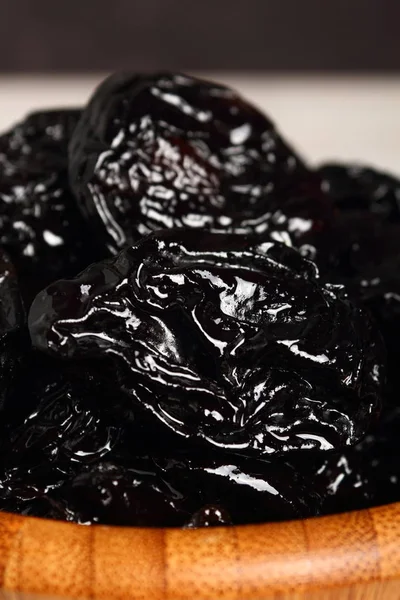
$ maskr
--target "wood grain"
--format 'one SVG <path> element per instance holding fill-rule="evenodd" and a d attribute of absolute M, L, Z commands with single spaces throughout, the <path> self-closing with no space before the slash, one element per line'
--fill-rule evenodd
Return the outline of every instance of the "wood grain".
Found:
<path fill-rule="evenodd" d="M 95 526 L 90 527 L 0 513 L 0 600 L 28 599 L 31 593 L 53 598 L 70 598 L 120 600 L 258 600 L 270 598 L 290 599 L 391 600 L 400 599 L 400 503 L 382 507 L 334 516 L 282 523 L 197 530 L 126 528 Z"/>

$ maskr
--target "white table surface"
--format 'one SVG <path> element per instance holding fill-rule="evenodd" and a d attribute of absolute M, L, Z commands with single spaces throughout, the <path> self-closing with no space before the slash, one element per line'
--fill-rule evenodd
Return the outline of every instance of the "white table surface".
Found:
<path fill-rule="evenodd" d="M 312 162 L 331 159 L 369 163 L 400 174 L 400 76 L 396 77 L 292 77 L 250 76 L 214 74 L 210 77 L 233 85 L 270 115 L 285 135 Z M 102 75 L 85 76 L 39 76 L 33 77 L 13 76 L 0 76 L 0 130 L 5 129 L 33 108 L 78 105 L 87 99 L 95 85 L 102 79 Z"/>

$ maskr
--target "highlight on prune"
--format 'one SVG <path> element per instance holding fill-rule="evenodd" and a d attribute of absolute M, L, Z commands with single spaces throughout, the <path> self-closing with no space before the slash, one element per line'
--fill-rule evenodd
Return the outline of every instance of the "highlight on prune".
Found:
<path fill-rule="evenodd" d="M 96 257 L 93 251 L 94 239 L 89 243 L 86 226 L 77 207 L 69 187 L 67 154 L 69 139 L 80 115 L 80 110 L 70 109 L 34 112 L 0 138 L 0 244 L 10 255 L 17 269 L 24 294 L 29 300 L 45 285 L 67 273 L 72 275 L 83 268 Z"/>
<path fill-rule="evenodd" d="M 29 324 L 32 341 L 37 348 L 59 357 L 82 358 L 108 357 L 114 360 L 119 371 L 120 384 L 136 404 L 149 410 L 171 429 L 188 438 L 199 438 L 221 448 L 264 454 L 300 449 L 331 449 L 355 443 L 364 435 L 379 412 L 382 371 L 380 337 L 366 313 L 350 303 L 343 288 L 320 283 L 314 264 L 283 244 L 257 241 L 243 236 L 205 233 L 200 231 L 165 230 L 145 239 L 111 259 L 91 266 L 74 279 L 56 282 L 37 296 L 31 307 Z"/>
<path fill-rule="evenodd" d="M 330 202 L 321 190 L 319 177 L 307 169 L 301 159 L 285 142 L 267 117 L 232 90 L 222 85 L 179 74 L 165 73 L 142 75 L 121 73 L 111 76 L 95 91 L 74 132 L 70 146 L 70 181 L 84 213 L 113 253 L 158 229 L 179 227 L 217 230 L 239 233 L 259 233 L 271 231 L 286 240 L 299 238 L 296 245 L 307 242 L 310 235 L 321 230 L 329 220 L 332 208 Z"/>

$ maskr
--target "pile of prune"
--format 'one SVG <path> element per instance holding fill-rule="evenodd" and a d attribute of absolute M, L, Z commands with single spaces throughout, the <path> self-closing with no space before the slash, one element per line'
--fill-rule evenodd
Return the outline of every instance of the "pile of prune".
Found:
<path fill-rule="evenodd" d="M 400 330 L 400 180 L 368 167 L 334 164 L 312 168 L 288 144 L 267 117 L 233 91 L 221 85 L 180 74 L 127 75 L 113 75 L 98 87 L 85 108 L 34 112 L 0 139 L 0 510 L 83 523 L 194 528 L 300 518 L 351 510 L 400 500 L 400 388 L 396 371 Z"/>

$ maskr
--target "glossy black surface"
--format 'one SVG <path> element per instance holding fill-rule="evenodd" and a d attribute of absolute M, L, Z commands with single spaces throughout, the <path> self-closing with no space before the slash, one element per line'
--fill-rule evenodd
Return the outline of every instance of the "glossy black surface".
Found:
<path fill-rule="evenodd" d="M 273 462 L 246 459 L 236 456 L 226 457 L 217 453 L 210 455 L 190 446 L 171 445 L 168 431 L 159 430 L 140 418 L 130 422 L 123 422 L 120 415 L 115 414 L 109 404 L 111 391 L 105 388 L 101 373 L 90 366 L 63 363 L 32 352 L 25 361 L 16 393 L 20 405 L 9 407 L 0 442 L 0 509 L 16 511 L 25 514 L 70 520 L 82 523 L 104 523 L 130 525 L 171 526 L 195 526 L 206 519 L 209 525 L 216 525 L 216 519 L 228 518 L 235 523 L 300 517 L 318 513 L 322 497 L 311 489 L 291 465 L 283 461 Z M 221 506 L 218 513 L 207 506 Z"/>
<path fill-rule="evenodd" d="M 72 358 L 108 357 L 116 362 L 121 386 L 132 398 L 133 402 L 150 410 L 171 429 L 188 438 L 199 438 L 222 448 L 264 454 L 300 449 L 330 449 L 354 443 L 363 436 L 379 413 L 382 371 L 380 337 L 364 312 L 350 303 L 343 288 L 320 284 L 314 264 L 287 246 L 271 242 L 256 242 L 243 236 L 177 230 L 159 232 L 105 262 L 93 265 L 72 280 L 59 281 L 38 295 L 30 309 L 29 324 L 33 345 L 56 356 Z"/>
<path fill-rule="evenodd" d="M 389 222 L 400 222 L 400 180 L 390 174 L 366 166 L 354 164 L 327 163 L 318 168 L 318 173 L 323 182 L 322 186 L 324 191 L 332 198 L 336 206 L 342 211 L 364 210 L 379 218 Z"/>
<path fill-rule="evenodd" d="M 398 373 L 400 328 L 400 221 L 399 217 L 400 193 L 400 180 L 379 171 L 368 168 L 339 165 L 326 165 L 319 170 L 323 178 L 323 186 L 335 201 L 338 211 L 331 237 L 325 240 L 326 247 L 325 256 L 330 255 L 327 264 L 321 265 L 326 280 L 344 283 L 349 291 L 356 300 L 363 303 L 373 314 L 379 325 L 387 347 L 389 368 L 389 385 L 391 392 L 391 399 L 399 403 Z"/>
<path fill-rule="evenodd" d="M 331 514 L 381 505 L 400 500 L 400 409 L 396 407 L 388 407 L 384 411 L 376 428 L 365 437 L 359 444 L 340 453 L 327 454 L 323 459 L 315 456 L 315 462 L 307 464 L 294 460 L 294 466 L 305 478 L 309 477 L 310 485 L 322 498 L 320 510 L 321 514 Z"/>
<path fill-rule="evenodd" d="M 29 336 L 24 332 L 25 318 L 25 313 L 21 297 L 16 271 L 7 254 L 0 250 L 0 411 L 4 408 L 13 390 L 14 385 L 18 375 L 19 366 L 28 345 L 28 340 Z"/>
<path fill-rule="evenodd" d="M 113 253 L 155 230 L 176 227 L 219 230 L 240 233 L 275 232 L 276 239 L 292 240 L 297 245 L 308 244 L 314 235 L 323 229 L 331 214 L 331 204 L 321 190 L 319 179 L 314 173 L 309 172 L 300 158 L 284 141 L 268 118 L 232 90 L 222 85 L 178 74 L 162 73 L 151 75 L 139 75 L 123 73 L 111 76 L 97 89 L 83 113 L 70 143 L 70 179 L 82 209 L 98 233 Z"/>
<path fill-rule="evenodd" d="M 370 168 L 330 164 L 312 172 L 278 134 L 272 122 L 234 92 L 222 86 L 177 74 L 134 75 L 114 75 L 100 86 L 85 109 L 35 112 L 0 139 L 0 509 L 88 524 L 200 527 L 292 519 L 363 508 L 400 499 L 400 421 L 398 371 L 400 324 L 400 185 L 397 178 Z M 31 349 L 19 288 L 28 309 L 32 296 L 46 284 L 29 311 L 30 334 L 36 350 Z M 78 271 L 111 251 L 115 256 Z M 388 379 L 385 383 L 386 352 L 389 358 Z M 2 248 L 9 250 L 15 270 Z"/>
<path fill-rule="evenodd" d="M 71 276 L 89 264 L 96 256 L 93 250 L 94 242 L 89 243 L 87 231 L 69 187 L 67 173 L 67 150 L 70 137 L 80 115 L 80 110 L 68 109 L 35 112 L 0 137 L 0 245 L 7 250 L 16 266 L 25 298 L 30 299 L 45 285 L 68 272 Z"/>
<path fill-rule="evenodd" d="M 230 459 L 190 458 L 182 454 L 171 459 L 154 456 L 144 456 L 121 462 L 100 462 L 88 470 L 83 471 L 57 491 L 53 500 L 59 504 L 60 517 L 80 522 L 110 523 L 124 525 L 197 527 L 231 523 L 258 522 L 308 516 L 318 513 L 321 502 L 320 495 L 307 488 L 301 476 L 288 464 L 275 465 L 268 462 L 245 460 L 235 457 Z"/>
<path fill-rule="evenodd" d="M 101 409 L 102 392 L 95 373 L 85 369 L 84 365 L 67 367 L 57 362 L 34 353 L 25 358 L 14 395 L 15 400 L 11 403 L 5 415 L 0 444 L 1 483 L 0 488 L 0 506 L 4 509 L 45 516 L 48 510 L 47 497 L 83 468 L 99 460 L 117 444 L 122 429 L 105 408 Z"/>

